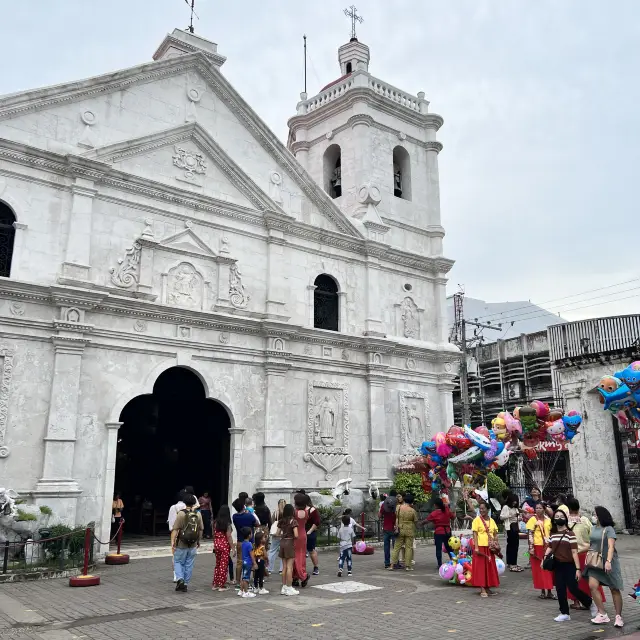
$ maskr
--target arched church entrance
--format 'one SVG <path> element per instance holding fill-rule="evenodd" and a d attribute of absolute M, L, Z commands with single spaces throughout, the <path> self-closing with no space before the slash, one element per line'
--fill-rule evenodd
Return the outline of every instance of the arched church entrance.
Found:
<path fill-rule="evenodd" d="M 230 418 L 225 407 L 217 401 L 207 398 L 204 386 L 198 376 L 189 369 L 174 366 L 162 373 L 155 382 L 152 393 L 135 397 L 121 410 L 115 473 L 115 490 L 121 492 L 125 507 L 126 532 L 153 535 L 167 534 L 168 528 L 166 522 L 169 508 L 176 500 L 177 493 L 187 486 L 193 486 L 197 497 L 208 491 L 211 497 L 214 517 L 219 506 L 228 502 L 230 447 Z"/>

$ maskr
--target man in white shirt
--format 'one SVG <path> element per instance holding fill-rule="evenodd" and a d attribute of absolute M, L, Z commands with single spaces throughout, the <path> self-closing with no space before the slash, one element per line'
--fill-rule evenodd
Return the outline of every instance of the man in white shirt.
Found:
<path fill-rule="evenodd" d="M 190 488 L 193 495 L 193 490 L 191 487 L 187 487 L 182 491 L 180 493 L 178 502 L 171 506 L 169 510 L 168 517 L 167 521 L 170 535 L 171 535 L 175 521 L 179 512 L 186 509 L 186 505 L 182 499 L 182 496 L 187 493 Z M 178 580 L 174 569 L 173 576 L 173 581 L 175 584 Z M 173 554 L 172 556 L 172 566 L 173 564 Z"/>

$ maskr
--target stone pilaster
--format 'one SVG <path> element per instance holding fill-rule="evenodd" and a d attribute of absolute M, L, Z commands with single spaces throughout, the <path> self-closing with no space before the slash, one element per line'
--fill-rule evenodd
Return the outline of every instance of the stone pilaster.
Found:
<path fill-rule="evenodd" d="M 368 390 L 369 436 L 369 480 L 374 481 L 381 485 L 390 485 L 389 472 L 389 444 L 387 438 L 385 403 L 385 390 L 386 376 L 377 371 L 370 371 L 367 376 Z"/>
<path fill-rule="evenodd" d="M 379 276 L 379 262 L 377 258 L 368 257 L 366 264 L 366 304 L 365 335 L 369 336 L 386 337 L 384 332 L 381 318 L 381 314 Z"/>
<path fill-rule="evenodd" d="M 370 135 L 371 137 L 370 128 L 373 123 L 372 117 L 364 113 L 352 116 L 348 121 L 352 128 L 353 146 L 355 150 L 354 165 L 353 167 L 354 171 L 350 177 L 343 167 L 342 173 L 343 185 L 343 194 L 345 193 L 344 188 L 345 185 L 348 191 L 352 193 L 362 185 L 368 183 L 371 178 L 372 162 L 372 153 Z M 368 107 L 365 103 L 356 103 L 353 110 L 361 110 L 366 111 Z M 349 182 L 344 185 L 345 176 Z"/>
<path fill-rule="evenodd" d="M 283 231 L 270 229 L 268 240 L 267 290 L 266 309 L 266 318 L 273 319 L 288 320 L 288 316 L 285 313 L 285 307 L 286 293 L 284 289 L 284 267 L 283 258 L 286 242 Z"/>
<path fill-rule="evenodd" d="M 448 336 L 449 326 L 446 296 L 446 288 L 447 280 L 445 274 L 439 273 L 434 281 L 434 294 L 436 314 L 437 314 L 436 321 L 438 329 L 438 342 L 444 344 L 448 343 Z"/>
<path fill-rule="evenodd" d="M 79 280 L 90 280 L 90 265 L 93 200 L 97 192 L 93 181 L 82 178 L 76 178 L 72 188 L 72 200 L 69 220 L 67 242 L 64 261 L 62 265 L 61 276 L 66 279 Z"/>
<path fill-rule="evenodd" d="M 284 425 L 286 424 L 287 373 L 289 366 L 282 357 L 280 362 L 268 362 L 266 366 L 266 377 L 267 381 L 266 398 L 265 425 L 263 452 L 263 467 L 262 478 L 258 486 L 261 490 L 270 492 L 283 491 L 292 488 L 292 482 L 286 478 L 285 463 L 285 453 L 286 449 Z"/>
<path fill-rule="evenodd" d="M 247 490 L 241 485 L 242 469 L 242 460 L 243 444 L 245 429 L 237 427 L 233 427 L 229 429 L 230 437 L 230 465 L 229 498 L 229 503 L 242 491 Z"/>
<path fill-rule="evenodd" d="M 80 335 L 53 335 L 54 353 L 54 367 L 46 434 L 44 440 L 45 448 L 42 475 L 37 484 L 34 494 L 37 503 L 41 502 L 51 507 L 55 513 L 68 522 L 75 523 L 76 501 L 81 492 L 76 481 L 73 477 L 73 471 L 82 361 L 83 352 L 88 341 Z"/>
<path fill-rule="evenodd" d="M 105 425 L 107 431 L 106 448 L 106 462 L 104 482 L 104 499 L 103 510 L 98 537 L 102 541 L 109 541 L 111 529 L 112 502 L 111 498 L 115 489 L 115 481 L 116 459 L 119 429 L 123 423 L 121 422 L 107 422 Z M 99 553 L 107 553 L 109 550 L 109 544 L 100 546 Z"/>
<path fill-rule="evenodd" d="M 455 385 L 450 379 L 449 381 L 438 384 L 438 391 L 440 399 L 440 408 L 442 419 L 442 430 L 446 430 L 450 426 L 454 424 L 453 396 L 452 395 Z M 428 440 L 432 434 L 426 433 Z M 451 368 L 451 364 L 447 363 L 447 367 Z"/>
<path fill-rule="evenodd" d="M 218 256 L 217 260 L 218 266 L 218 292 L 215 307 L 216 310 L 230 310 L 234 309 L 229 300 L 230 292 L 230 283 L 229 285 L 230 269 L 231 265 L 238 261 L 228 257 Z"/>
<path fill-rule="evenodd" d="M 427 223 L 430 226 L 439 227 L 441 223 L 440 206 L 439 176 L 438 157 L 439 152 L 442 148 L 442 144 L 435 139 L 436 130 L 431 128 L 427 130 L 427 135 L 429 139 L 426 144 L 427 193 L 428 194 L 429 216 Z"/>

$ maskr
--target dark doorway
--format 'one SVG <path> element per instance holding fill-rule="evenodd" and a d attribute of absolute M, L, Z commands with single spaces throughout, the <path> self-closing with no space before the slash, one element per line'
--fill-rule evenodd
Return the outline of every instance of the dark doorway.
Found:
<path fill-rule="evenodd" d="M 177 493 L 187 485 L 193 486 L 197 497 L 208 491 L 212 499 L 212 507 L 214 515 L 220 505 L 227 503 L 228 495 L 230 448 L 230 418 L 225 408 L 219 403 L 206 397 L 204 388 L 198 376 L 188 369 L 175 367 L 161 374 L 155 383 L 152 394 L 134 397 L 121 412 L 115 476 L 115 490 L 120 491 L 125 505 L 126 531 L 131 533 L 166 534 L 168 530 L 166 523 L 169 508 L 176 500 Z"/>
<path fill-rule="evenodd" d="M 330 276 L 325 274 L 321 274 L 315 279 L 314 302 L 314 327 L 327 330 L 339 331 L 339 305 L 338 286 L 335 280 Z"/>

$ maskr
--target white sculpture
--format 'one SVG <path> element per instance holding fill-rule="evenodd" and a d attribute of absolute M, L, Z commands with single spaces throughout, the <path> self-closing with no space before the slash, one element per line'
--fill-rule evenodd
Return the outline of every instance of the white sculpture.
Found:
<path fill-rule="evenodd" d="M 17 509 L 15 501 L 19 496 L 17 492 L 11 489 L 0 488 L 0 515 L 14 517 L 17 515 Z"/>
<path fill-rule="evenodd" d="M 369 496 L 374 500 L 378 499 L 378 498 L 380 494 L 378 485 L 376 481 L 368 481 Z"/>
<path fill-rule="evenodd" d="M 345 478 L 347 479 L 342 479 L 337 482 L 332 492 L 334 499 L 338 499 L 344 495 L 348 495 L 350 490 L 351 478 Z"/>

